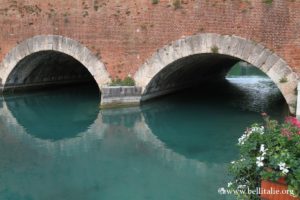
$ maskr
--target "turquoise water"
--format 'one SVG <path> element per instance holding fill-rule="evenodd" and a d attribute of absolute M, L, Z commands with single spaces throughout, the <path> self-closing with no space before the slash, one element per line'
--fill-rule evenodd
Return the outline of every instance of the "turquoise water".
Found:
<path fill-rule="evenodd" d="M 254 66 L 245 62 L 238 62 L 231 68 L 227 75 L 227 77 L 232 77 L 249 76 L 254 76 L 267 77 L 267 75 L 263 72 L 260 70 L 259 70 Z"/>
<path fill-rule="evenodd" d="M 288 112 L 286 106 L 279 92 L 269 79 L 262 77 L 245 77 L 241 78 L 230 78 L 220 86 L 204 85 L 189 91 L 170 96 L 146 103 L 141 106 L 123 109 L 99 110 L 99 97 L 93 88 L 69 88 L 44 92 L 10 96 L 0 102 L 0 200 L 108 200 L 122 199 L 135 200 L 197 200 L 212 200 L 233 199 L 229 196 L 220 196 L 217 192 L 218 187 L 226 187 L 229 178 L 226 171 L 228 163 L 237 157 L 236 141 L 250 123 L 261 121 L 260 112 L 264 111 L 276 118 L 281 119 Z"/>

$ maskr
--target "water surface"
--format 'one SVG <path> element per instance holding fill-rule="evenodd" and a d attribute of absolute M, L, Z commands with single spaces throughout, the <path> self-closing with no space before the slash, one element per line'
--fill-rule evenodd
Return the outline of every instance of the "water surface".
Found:
<path fill-rule="evenodd" d="M 140 107 L 106 110 L 99 110 L 99 95 L 91 89 L 85 88 L 65 89 L 6 97 L 0 104 L 0 199 L 15 200 L 93 200 L 97 199 L 106 200 L 122 199 L 135 200 L 188 200 L 212 200 L 233 199 L 228 196 L 220 196 L 217 192 L 218 187 L 226 187 L 229 178 L 226 171 L 228 163 L 237 157 L 236 143 L 245 128 L 254 122 L 261 121 L 260 112 L 268 112 L 274 117 L 280 119 L 286 114 L 287 109 L 283 99 L 278 90 L 270 80 L 264 77 L 244 77 L 242 78 L 230 78 L 222 84 L 217 86 L 207 84 L 194 89 L 146 103 Z"/>

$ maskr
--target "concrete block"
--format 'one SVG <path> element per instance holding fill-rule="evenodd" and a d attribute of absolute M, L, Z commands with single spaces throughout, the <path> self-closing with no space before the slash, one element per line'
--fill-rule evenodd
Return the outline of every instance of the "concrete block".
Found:
<path fill-rule="evenodd" d="M 142 93 L 142 89 L 141 87 L 131 86 L 104 86 L 106 87 L 102 87 L 101 102 L 101 108 L 109 108 L 120 107 L 135 106 L 140 104 L 141 95 Z"/>

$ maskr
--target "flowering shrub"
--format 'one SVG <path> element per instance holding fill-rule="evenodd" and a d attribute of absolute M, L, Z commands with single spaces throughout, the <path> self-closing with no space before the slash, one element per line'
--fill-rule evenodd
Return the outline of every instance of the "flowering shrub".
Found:
<path fill-rule="evenodd" d="M 228 183 L 229 189 L 237 189 L 239 190 L 249 188 L 250 190 L 254 190 L 258 187 L 260 187 L 260 183 L 262 179 L 269 180 L 276 182 L 279 178 L 284 177 L 290 191 L 293 191 L 295 196 L 300 196 L 300 123 L 295 117 L 287 117 L 284 123 L 279 123 L 275 120 L 270 120 L 266 114 L 262 114 L 265 121 L 264 125 L 254 124 L 249 128 L 248 128 L 238 141 L 238 145 L 240 149 L 240 159 L 231 162 L 229 169 L 235 180 L 232 182 Z M 254 194 L 238 193 L 238 199 L 260 199 L 257 195 Z"/>

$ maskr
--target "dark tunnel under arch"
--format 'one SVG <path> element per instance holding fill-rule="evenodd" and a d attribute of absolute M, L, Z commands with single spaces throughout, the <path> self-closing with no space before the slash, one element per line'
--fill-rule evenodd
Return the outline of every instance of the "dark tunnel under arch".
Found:
<path fill-rule="evenodd" d="M 29 83 L 33 83 L 37 85 L 37 81 L 41 83 L 46 82 L 50 83 L 52 78 L 55 81 L 65 79 L 66 82 L 79 77 L 82 80 L 84 76 L 87 76 L 88 72 L 97 84 L 100 91 L 102 86 L 110 82 L 109 74 L 106 69 L 105 65 L 88 49 L 77 41 L 67 37 L 56 35 L 38 35 L 25 40 L 17 45 L 8 53 L 0 64 L 0 86 L 2 86 L 1 90 L 17 86 L 19 87 L 24 86 Z M 63 61 L 65 61 L 70 66 L 74 64 L 75 65 L 74 69 L 67 67 L 69 69 L 58 69 L 57 74 L 54 69 L 50 72 L 53 67 L 46 69 L 47 63 L 43 62 L 46 60 L 50 61 L 49 65 Z M 32 63 L 32 66 L 22 67 L 27 62 Z M 59 58 L 54 62 L 53 57 Z M 21 75 L 20 71 L 25 74 L 26 75 Z M 63 77 L 58 73 L 63 73 Z M 51 76 L 46 77 L 46 73 Z M 35 75 L 28 77 L 29 74 Z M 45 77 L 36 77 L 40 75 Z M 43 65 L 45 67 L 37 67 Z M 81 68 L 77 67 L 81 64 Z M 78 74 L 82 72 L 82 75 Z M 72 77 L 68 77 L 69 74 Z"/>
<path fill-rule="evenodd" d="M 240 61 L 246 62 L 256 67 L 267 75 L 276 85 L 279 89 L 288 105 L 291 113 L 295 113 L 297 96 L 295 92 L 298 81 L 298 75 L 290 68 L 286 62 L 275 53 L 266 48 L 262 45 L 241 37 L 209 33 L 190 36 L 176 41 L 160 49 L 138 69 L 134 77 L 137 85 L 143 88 L 143 93 L 142 100 L 146 100 L 176 91 L 183 88 L 189 87 L 200 82 L 205 82 L 209 80 L 218 80 L 224 78 L 231 67 L 236 63 Z M 282 82 L 283 77 L 286 81 Z"/>
<path fill-rule="evenodd" d="M 71 56 L 57 51 L 47 50 L 49 51 L 42 51 L 35 53 L 29 55 L 19 61 L 15 67 L 11 72 L 8 77 L 4 88 L 4 92 L 8 91 L 17 90 L 49 87 L 65 85 L 83 83 L 94 84 L 97 88 L 97 84 L 93 77 L 85 66 Z"/>

